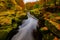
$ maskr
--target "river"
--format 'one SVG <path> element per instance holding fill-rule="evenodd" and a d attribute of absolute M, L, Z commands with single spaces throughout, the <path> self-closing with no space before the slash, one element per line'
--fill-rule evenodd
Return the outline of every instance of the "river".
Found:
<path fill-rule="evenodd" d="M 27 15 L 28 19 L 24 20 L 23 21 L 22 25 L 19 26 L 19 31 L 18 29 L 19 32 L 15 35 L 13 36 L 11 40 L 34 40 L 33 36 L 32 35 L 33 30 L 36 30 L 36 28 L 38 24 L 38 19 L 37 19 L 28 12 Z"/>

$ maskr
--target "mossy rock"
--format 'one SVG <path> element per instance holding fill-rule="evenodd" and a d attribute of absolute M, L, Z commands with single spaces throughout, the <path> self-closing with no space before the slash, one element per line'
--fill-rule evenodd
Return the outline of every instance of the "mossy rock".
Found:
<path fill-rule="evenodd" d="M 6 40 L 6 38 L 8 34 L 12 29 L 13 28 L 8 28 L 4 30 L 0 30 L 0 40 Z"/>
<path fill-rule="evenodd" d="M 59 11 L 58 16 L 60 16 L 60 12 Z"/>
<path fill-rule="evenodd" d="M 36 9 L 30 10 L 30 13 L 35 16 L 35 17 L 39 19 L 40 13 L 39 9 L 38 8 Z"/>
<path fill-rule="evenodd" d="M 45 24 L 51 32 L 59 38 L 60 38 L 60 30 L 58 30 L 56 26 L 53 24 L 52 23 L 52 22 L 46 20 L 45 23 Z"/>

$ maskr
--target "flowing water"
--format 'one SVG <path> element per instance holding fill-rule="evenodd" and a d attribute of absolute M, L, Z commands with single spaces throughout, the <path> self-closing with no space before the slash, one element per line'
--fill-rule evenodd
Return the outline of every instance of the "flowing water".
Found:
<path fill-rule="evenodd" d="M 19 31 L 18 29 L 19 32 L 15 35 L 13 36 L 11 40 L 34 40 L 33 36 L 32 35 L 33 30 L 36 30 L 36 28 L 38 24 L 38 20 L 28 12 L 27 15 L 28 19 L 24 20 L 22 24 L 22 25 L 19 26 Z"/>

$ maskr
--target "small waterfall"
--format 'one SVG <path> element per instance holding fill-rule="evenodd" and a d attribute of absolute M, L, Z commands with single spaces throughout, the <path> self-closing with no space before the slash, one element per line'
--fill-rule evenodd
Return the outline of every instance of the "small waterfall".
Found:
<path fill-rule="evenodd" d="M 11 40 L 34 40 L 32 34 L 33 30 L 35 30 L 38 24 L 38 20 L 28 12 L 27 15 L 28 19 L 24 20 L 22 25 L 19 26 L 19 31 L 18 29 L 19 32 L 15 35 L 13 36 Z"/>

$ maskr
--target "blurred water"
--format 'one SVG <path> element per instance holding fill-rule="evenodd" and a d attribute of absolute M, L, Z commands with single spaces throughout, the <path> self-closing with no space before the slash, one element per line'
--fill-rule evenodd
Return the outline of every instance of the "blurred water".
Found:
<path fill-rule="evenodd" d="M 34 40 L 33 36 L 32 35 L 33 30 L 36 30 L 36 28 L 38 24 L 37 25 L 38 21 L 38 20 L 28 12 L 27 14 L 28 18 L 29 19 L 24 20 L 22 25 L 19 26 L 19 30 L 17 31 L 19 31 L 16 35 L 15 34 L 11 40 Z"/>

